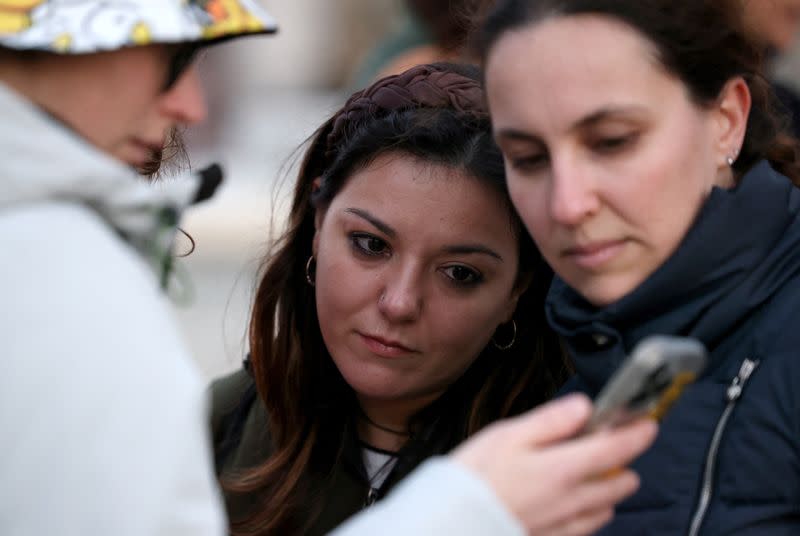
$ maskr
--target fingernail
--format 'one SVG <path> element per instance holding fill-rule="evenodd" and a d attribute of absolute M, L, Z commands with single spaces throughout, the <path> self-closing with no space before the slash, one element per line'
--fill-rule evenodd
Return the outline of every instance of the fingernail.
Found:
<path fill-rule="evenodd" d="M 591 410 L 591 402 L 585 395 L 579 394 L 571 394 L 562 398 L 561 401 L 565 410 L 577 416 L 581 416 L 588 415 Z"/>

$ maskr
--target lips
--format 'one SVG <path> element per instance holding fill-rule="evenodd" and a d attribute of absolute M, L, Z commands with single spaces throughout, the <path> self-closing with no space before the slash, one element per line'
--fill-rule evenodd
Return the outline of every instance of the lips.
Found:
<path fill-rule="evenodd" d="M 383 357 L 399 357 L 404 356 L 415 353 L 418 351 L 398 341 L 386 338 L 376 335 L 371 335 L 358 333 L 359 336 L 369 350 L 373 353 Z"/>
<path fill-rule="evenodd" d="M 565 249 L 563 255 L 582 267 L 588 269 L 597 268 L 608 262 L 618 255 L 627 242 L 626 238 L 617 240 L 597 241 L 575 246 Z"/>

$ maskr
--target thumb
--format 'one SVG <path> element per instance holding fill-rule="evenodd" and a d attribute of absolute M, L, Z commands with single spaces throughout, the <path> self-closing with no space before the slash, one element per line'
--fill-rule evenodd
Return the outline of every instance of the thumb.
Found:
<path fill-rule="evenodd" d="M 592 404 L 588 397 L 582 394 L 573 394 L 549 402 L 511 420 L 508 424 L 514 428 L 514 432 L 526 443 L 537 446 L 545 446 L 571 437 L 580 432 L 587 422 L 592 410 Z"/>

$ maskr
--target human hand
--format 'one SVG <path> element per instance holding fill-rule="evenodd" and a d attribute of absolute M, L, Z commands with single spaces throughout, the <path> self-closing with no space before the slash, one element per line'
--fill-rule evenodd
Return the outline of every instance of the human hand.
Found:
<path fill-rule="evenodd" d="M 658 429 L 654 421 L 644 420 L 617 428 L 598 431 L 588 435 L 578 436 L 591 414 L 591 402 L 584 395 L 571 395 L 544 405 L 518 417 L 494 423 L 455 450 L 451 455 L 454 460 L 476 473 L 490 485 L 501 500 L 533 536 L 576 536 L 594 533 L 612 518 L 615 504 L 632 494 L 639 486 L 638 476 L 629 469 L 613 471 L 628 464 L 651 445 Z"/>

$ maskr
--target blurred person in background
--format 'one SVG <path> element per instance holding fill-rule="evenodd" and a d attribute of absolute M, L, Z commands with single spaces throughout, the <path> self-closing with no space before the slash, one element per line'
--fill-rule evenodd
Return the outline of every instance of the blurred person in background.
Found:
<path fill-rule="evenodd" d="M 205 103 L 192 60 L 198 49 L 228 38 L 275 31 L 271 18 L 249 2 L 189 2 L 178 0 L 73 1 L 0 0 L 0 241 L 3 257 L 0 280 L 3 308 L 0 335 L 3 373 L 0 382 L 0 533 L 7 535 L 82 534 L 125 535 L 220 535 L 225 531 L 224 513 L 213 476 L 207 430 L 204 385 L 179 336 L 161 288 L 169 280 L 170 250 L 179 212 L 194 201 L 208 196 L 220 179 L 218 171 L 168 182 L 154 190 L 138 173 L 155 171 L 166 138 L 176 127 L 195 124 L 205 118 Z"/>
<path fill-rule="evenodd" d="M 467 46 L 468 36 L 480 18 L 495 0 L 406 0 L 404 16 L 399 30 L 384 41 L 378 44 L 375 50 L 365 59 L 356 76 L 357 87 L 363 87 L 380 77 L 400 73 L 413 66 L 440 61 L 461 61 L 470 60 Z"/>
<path fill-rule="evenodd" d="M 797 33 L 800 26 L 800 0 L 741 0 L 744 9 L 743 13 L 745 26 L 755 43 L 764 49 L 769 57 L 773 59 L 780 55 L 788 53 L 796 39 Z M 792 134 L 796 137 L 800 137 L 800 97 L 795 89 L 781 82 L 773 81 L 776 94 L 790 116 Z"/>
<path fill-rule="evenodd" d="M 543 299 L 552 277 L 512 209 L 504 187 L 503 161 L 492 137 L 478 68 L 449 64 L 422 65 L 381 80 L 355 95 L 314 134 L 299 173 L 288 230 L 267 262 L 256 295 L 250 327 L 250 357 L 244 369 L 214 383 L 213 428 L 217 467 L 225 490 L 232 534 L 326 534 L 354 513 L 380 499 L 424 460 L 448 453 L 462 441 L 498 419 L 517 415 L 551 398 L 570 370 L 557 340 L 545 324 Z M 615 502 L 635 489 L 636 477 L 628 471 L 604 482 L 586 480 L 583 471 L 599 475 L 603 464 L 625 463 L 652 439 L 652 429 L 646 426 L 587 440 L 587 461 L 573 463 L 582 478 L 559 485 L 564 463 L 536 465 L 537 474 L 517 473 L 530 489 L 494 489 L 519 519 L 506 523 L 512 534 L 536 515 L 532 528 L 576 526 L 562 534 L 583 534 L 607 520 Z M 409 509 L 425 495 L 440 512 L 423 512 L 392 521 L 392 530 L 433 534 L 432 516 L 453 534 L 476 534 L 505 507 L 468 506 L 450 498 L 453 487 L 466 487 L 492 497 L 472 473 L 495 483 L 483 463 L 505 451 L 501 472 L 515 472 L 519 459 L 537 455 L 514 447 L 536 445 L 529 433 L 549 443 L 576 433 L 576 419 L 565 413 L 560 426 L 545 430 L 531 420 L 531 429 L 478 442 L 478 455 L 466 455 L 468 475 L 451 461 L 436 460 L 421 471 L 441 483 L 418 488 L 414 501 L 398 499 Z M 580 456 L 579 445 L 553 449 L 556 457 Z M 585 485 L 594 491 L 591 501 L 581 494 Z M 604 440 L 602 456 L 590 455 Z"/>
<path fill-rule="evenodd" d="M 759 45 L 772 48 L 777 51 L 782 52 L 788 50 L 795 40 L 800 22 L 800 0 L 740 0 L 744 9 L 743 16 L 745 28 Z"/>

